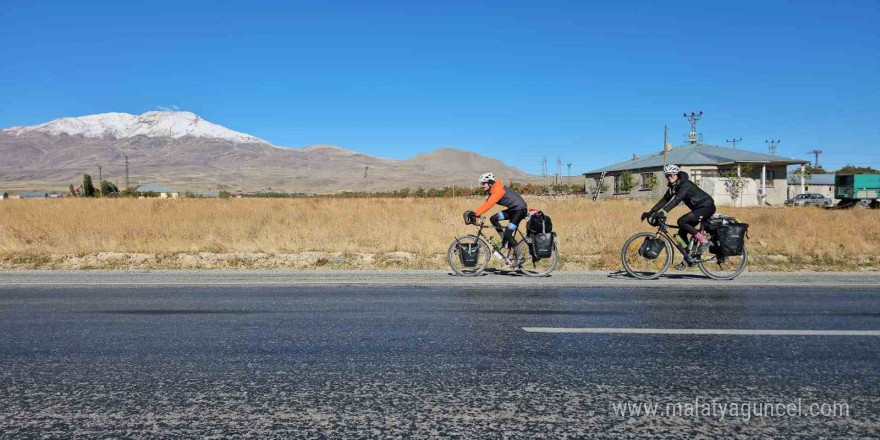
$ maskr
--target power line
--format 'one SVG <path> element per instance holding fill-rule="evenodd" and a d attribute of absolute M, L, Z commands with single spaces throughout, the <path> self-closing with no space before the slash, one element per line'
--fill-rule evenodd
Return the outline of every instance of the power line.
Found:
<path fill-rule="evenodd" d="M 731 143 L 733 149 L 736 149 L 737 143 L 741 142 L 742 141 L 742 137 L 738 139 L 734 137 L 733 139 L 726 140 L 727 143 Z"/>
<path fill-rule="evenodd" d="M 769 154 L 774 155 L 776 154 L 777 148 L 778 143 L 780 143 L 780 140 L 765 140 L 765 141 L 768 145 Z"/>

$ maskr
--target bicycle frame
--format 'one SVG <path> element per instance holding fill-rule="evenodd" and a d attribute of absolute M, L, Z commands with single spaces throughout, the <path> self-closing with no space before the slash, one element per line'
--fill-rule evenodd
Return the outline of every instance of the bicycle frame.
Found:
<path fill-rule="evenodd" d="M 681 229 L 675 225 L 666 224 L 665 220 L 659 225 L 657 234 L 661 235 L 673 245 L 672 248 L 680 253 L 684 256 L 687 256 L 679 247 L 676 242 L 670 234 L 668 229 Z M 712 255 L 707 258 L 693 259 L 693 256 L 689 256 L 693 265 L 699 262 L 710 262 L 716 260 L 716 256 Z M 705 232 L 705 222 L 701 221 L 698 232 L 702 233 Z M 688 242 L 688 248 L 691 248 L 694 244 L 695 238 L 691 235 Z"/>
<path fill-rule="evenodd" d="M 502 227 L 496 227 L 493 225 L 485 225 L 485 218 L 482 218 L 483 220 L 482 224 L 477 225 L 477 235 L 476 233 L 477 240 L 482 240 L 488 247 L 491 251 L 495 251 L 487 235 L 482 234 L 482 229 L 494 229 L 499 232 L 503 232 L 504 228 Z M 518 227 L 513 234 L 514 243 L 511 243 L 507 250 L 507 255 L 504 257 L 509 260 L 512 252 L 525 240 L 525 237 Z M 518 234 L 519 238 L 516 238 Z"/>

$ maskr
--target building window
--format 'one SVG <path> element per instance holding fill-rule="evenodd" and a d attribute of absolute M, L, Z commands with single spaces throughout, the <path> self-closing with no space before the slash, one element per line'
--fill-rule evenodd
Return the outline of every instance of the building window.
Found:
<path fill-rule="evenodd" d="M 654 173 L 641 173 L 641 183 L 640 190 L 650 190 L 657 186 L 656 177 Z"/>
<path fill-rule="evenodd" d="M 709 170 L 702 170 L 702 177 L 718 177 L 722 174 L 720 174 L 720 170 L 716 169 L 713 169 Z"/>
<path fill-rule="evenodd" d="M 773 170 L 766 170 L 766 172 L 765 183 L 767 187 L 773 187 L 774 185 L 775 175 L 775 171 Z"/>

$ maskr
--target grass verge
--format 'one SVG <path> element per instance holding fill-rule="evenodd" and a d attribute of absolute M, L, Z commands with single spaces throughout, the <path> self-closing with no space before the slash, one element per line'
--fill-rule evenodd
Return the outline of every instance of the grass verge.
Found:
<path fill-rule="evenodd" d="M 483 199 L 199 199 L 167 200 L 153 199 L 105 199 L 7 200 L 0 203 L 0 267 L 7 269 L 252 268 L 445 269 L 445 252 L 454 236 L 472 233 L 475 228 L 462 224 L 461 211 L 475 208 Z M 880 270 L 880 212 L 871 210 L 825 210 L 813 208 L 740 208 L 720 207 L 718 211 L 737 217 L 750 224 L 750 270 Z M 638 218 L 651 205 L 635 201 L 607 201 L 596 203 L 580 198 L 529 198 L 527 202 L 551 215 L 560 238 L 561 270 L 619 270 L 618 251 L 628 236 L 650 228 Z M 687 212 L 682 206 L 671 214 L 672 220 Z"/>

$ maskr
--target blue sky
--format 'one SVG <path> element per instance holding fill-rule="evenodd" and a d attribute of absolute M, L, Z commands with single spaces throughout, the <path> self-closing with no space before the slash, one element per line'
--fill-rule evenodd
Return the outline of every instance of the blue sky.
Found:
<path fill-rule="evenodd" d="M 52 2 L 3 0 L 0 21 L 0 126 L 31 125 L 59 117 L 118 111 L 137 114 L 173 105 L 196 113 L 208 120 L 289 147 L 325 143 L 383 157 L 403 158 L 445 146 L 491 155 L 530 172 L 539 172 L 542 155 L 552 164 L 559 155 L 577 173 L 661 149 L 663 124 L 669 125 L 671 142 L 681 144 L 688 127 L 682 112 L 705 111 L 700 127 L 706 143 L 725 145 L 725 139 L 743 138 L 740 148 L 766 152 L 765 139 L 781 139 L 779 155 L 808 159 L 807 150 L 823 149 L 820 164 L 833 168 L 849 163 L 880 166 L 880 1 L 601 2 L 577 1 L 450 1 L 140 2 Z"/>

